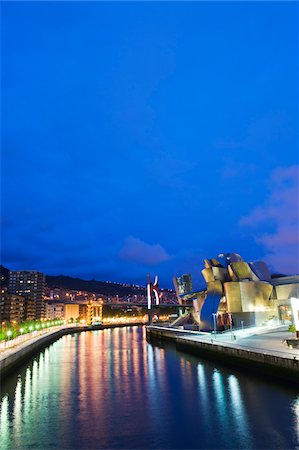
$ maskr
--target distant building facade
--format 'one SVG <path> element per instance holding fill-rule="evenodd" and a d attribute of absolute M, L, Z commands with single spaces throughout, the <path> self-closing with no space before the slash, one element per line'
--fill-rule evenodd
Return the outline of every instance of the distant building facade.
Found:
<path fill-rule="evenodd" d="M 73 321 L 77 320 L 80 316 L 80 307 L 81 305 L 77 303 L 67 303 L 63 306 L 65 306 L 64 320 L 68 321 L 72 320 Z"/>
<path fill-rule="evenodd" d="M 28 311 L 27 315 L 32 317 L 32 300 L 35 305 L 35 315 L 34 319 L 44 319 L 46 316 L 46 306 L 44 302 L 45 290 L 45 276 L 43 273 L 35 271 L 9 271 L 9 285 L 8 287 L 9 293 L 22 296 L 28 301 Z M 31 320 L 31 318 L 27 320 Z"/>
<path fill-rule="evenodd" d="M 56 302 L 47 302 L 46 305 L 46 318 L 47 320 L 64 319 L 65 311 L 65 305 L 64 303 Z"/>
<path fill-rule="evenodd" d="M 28 297 L 25 297 L 24 300 L 24 320 L 30 320 L 28 321 L 35 320 L 36 320 L 36 301 Z"/>
<path fill-rule="evenodd" d="M 17 295 L 8 293 L 2 289 L 1 293 L 0 308 L 0 322 L 9 322 L 13 323 L 16 322 L 21 323 L 24 319 L 25 313 L 24 309 L 25 305 L 24 306 L 25 301 L 24 297 Z"/>
<path fill-rule="evenodd" d="M 173 281 L 175 289 L 179 303 L 182 303 L 182 295 L 189 293 L 191 293 L 193 289 L 192 284 L 192 279 L 191 274 L 183 274 L 182 276 L 178 277 L 173 277 Z"/>

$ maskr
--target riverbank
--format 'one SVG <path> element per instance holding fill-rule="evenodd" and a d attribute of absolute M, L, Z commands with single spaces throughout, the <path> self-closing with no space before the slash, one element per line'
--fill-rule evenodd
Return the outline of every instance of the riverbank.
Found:
<path fill-rule="evenodd" d="M 291 334 L 281 328 L 270 330 L 265 330 L 256 334 L 233 334 L 227 333 L 215 336 L 208 333 L 202 333 L 156 326 L 146 326 L 148 340 L 165 340 L 173 342 L 177 350 L 181 351 L 222 363 L 227 366 L 245 370 L 257 374 L 286 381 L 290 381 L 299 385 L 299 349 L 289 349 L 284 341 L 290 337 Z"/>
<path fill-rule="evenodd" d="M 298 449 L 299 439 L 298 427 L 299 413 L 298 388 L 290 383 L 272 383 L 267 380 L 238 372 L 176 350 L 173 345 L 151 345 L 146 343 L 146 328 L 141 327 L 128 327 L 64 336 L 32 357 L 1 382 L 0 410 L 1 422 L 1 450 L 38 450 L 69 449 L 75 450 L 108 449 L 122 450 L 135 449 L 145 450 L 152 449 L 241 449 Z"/>
<path fill-rule="evenodd" d="M 136 322 L 132 323 L 103 325 L 85 326 L 63 326 L 53 327 L 55 328 L 45 332 L 41 335 L 37 335 L 24 342 L 22 342 L 15 346 L 4 350 L 0 354 L 0 379 L 4 378 L 16 369 L 32 356 L 64 335 L 78 333 L 86 331 L 101 330 L 105 329 L 132 326 L 144 325 L 144 322 Z"/>

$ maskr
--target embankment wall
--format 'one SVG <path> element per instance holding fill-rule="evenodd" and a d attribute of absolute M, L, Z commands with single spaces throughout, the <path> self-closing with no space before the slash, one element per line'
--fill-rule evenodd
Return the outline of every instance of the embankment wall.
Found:
<path fill-rule="evenodd" d="M 4 378 L 15 370 L 28 359 L 64 335 L 78 333 L 85 331 L 99 330 L 111 328 L 117 328 L 122 327 L 143 325 L 143 323 L 134 323 L 130 324 L 101 325 L 81 327 L 68 327 L 63 329 L 57 330 L 52 333 L 37 338 L 20 345 L 14 349 L 9 350 L 6 355 L 0 356 L 0 379 Z"/>
<path fill-rule="evenodd" d="M 282 357 L 269 354 L 265 352 L 259 352 L 233 347 L 226 345 L 218 345 L 214 340 L 212 343 L 189 339 L 181 333 L 176 331 L 168 331 L 156 329 L 153 327 L 147 327 L 147 338 L 152 339 L 164 340 L 173 342 L 177 350 L 189 353 L 199 357 L 217 361 L 226 366 L 240 369 L 260 375 L 292 382 L 299 385 L 299 359 Z"/>

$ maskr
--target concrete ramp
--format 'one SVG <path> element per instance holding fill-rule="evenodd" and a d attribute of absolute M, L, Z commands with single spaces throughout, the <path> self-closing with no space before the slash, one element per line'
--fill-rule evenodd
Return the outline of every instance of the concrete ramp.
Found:
<path fill-rule="evenodd" d="M 169 326 L 172 327 L 182 326 L 187 323 L 190 318 L 190 313 L 186 313 L 180 316 L 172 322 Z"/>

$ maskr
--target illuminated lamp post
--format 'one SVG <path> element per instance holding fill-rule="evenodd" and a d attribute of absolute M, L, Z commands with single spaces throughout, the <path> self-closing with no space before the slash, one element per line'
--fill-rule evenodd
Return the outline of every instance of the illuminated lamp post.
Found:
<path fill-rule="evenodd" d="M 22 326 L 19 330 L 20 336 L 19 337 L 21 342 L 23 339 L 23 335 L 24 329 Z"/>
<path fill-rule="evenodd" d="M 217 314 L 215 313 L 212 314 L 213 318 L 214 332 L 215 340 L 216 338 L 216 318 Z"/>
<path fill-rule="evenodd" d="M 234 339 L 232 324 L 232 314 L 230 313 L 228 313 L 230 323 L 231 339 L 231 340 L 235 340 Z"/>
<path fill-rule="evenodd" d="M 6 333 L 9 340 L 12 334 L 12 331 L 10 330 L 9 329 Z"/>

